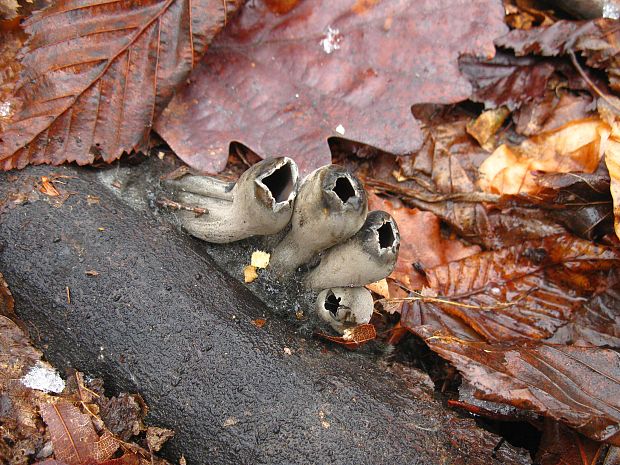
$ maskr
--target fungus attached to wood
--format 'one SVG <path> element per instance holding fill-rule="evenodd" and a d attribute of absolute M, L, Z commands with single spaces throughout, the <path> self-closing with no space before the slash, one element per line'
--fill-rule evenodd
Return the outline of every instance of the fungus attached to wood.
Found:
<path fill-rule="evenodd" d="M 373 301 L 371 293 L 364 287 L 344 288 L 336 287 L 323 290 L 317 297 L 316 306 L 317 312 L 321 319 L 328 323 L 333 329 L 342 334 L 345 330 L 370 321 L 373 311 Z"/>
<path fill-rule="evenodd" d="M 363 225 L 367 211 L 367 196 L 361 182 L 354 176 L 338 165 L 327 165 L 312 172 L 303 182 L 298 193 L 291 222 L 291 228 L 287 234 L 272 252 L 270 267 L 278 274 L 282 276 L 293 272 L 300 266 L 307 263 L 320 252 L 353 236 Z"/>
<path fill-rule="evenodd" d="M 227 183 L 208 176 L 187 175 L 178 180 L 168 181 L 167 185 L 175 190 L 176 200 L 183 205 L 189 205 L 206 210 L 205 214 L 200 216 L 188 211 L 179 211 L 177 214 L 184 228 L 191 234 L 206 241 L 216 243 L 225 243 L 239 240 L 256 235 L 270 235 L 281 231 L 290 221 L 298 186 L 298 170 L 294 161 L 286 157 L 263 160 L 256 164 L 243 173 L 236 183 Z"/>

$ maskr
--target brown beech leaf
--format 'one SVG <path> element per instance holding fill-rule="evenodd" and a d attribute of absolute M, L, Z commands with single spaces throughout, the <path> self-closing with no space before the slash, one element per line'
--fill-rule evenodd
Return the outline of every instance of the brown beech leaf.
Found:
<path fill-rule="evenodd" d="M 532 136 L 544 132 L 548 132 L 556 130 L 572 121 L 585 119 L 591 116 L 596 109 L 596 101 L 592 96 L 585 94 L 576 95 L 569 92 L 563 92 L 560 88 L 547 91 L 543 99 L 526 103 L 514 114 L 513 119 L 515 123 L 515 132 L 527 136 Z"/>
<path fill-rule="evenodd" d="M 452 315 L 433 303 L 419 299 L 421 300 L 406 301 L 402 303 L 399 311 L 401 315 L 400 324 L 405 328 L 415 333 L 415 328 L 423 326 L 430 328 L 434 331 L 441 331 L 445 334 L 469 341 L 482 341 L 483 339 L 466 323 L 461 319 Z"/>
<path fill-rule="evenodd" d="M 566 424 L 592 439 L 620 445 L 620 354 L 612 350 L 590 347 L 549 345 L 531 342 L 514 345 L 463 341 L 455 337 L 443 335 L 421 326 L 416 331 L 436 353 L 452 363 L 477 390 L 476 397 L 486 400 L 503 403 L 544 415 Z"/>
<path fill-rule="evenodd" d="M 131 452 L 126 452 L 124 455 L 118 458 L 114 459 L 107 460 L 103 462 L 98 463 L 97 465 L 138 465 L 142 462 L 140 457 L 138 454 Z"/>
<path fill-rule="evenodd" d="M 90 416 L 83 413 L 71 403 L 64 400 L 54 402 L 40 404 L 41 416 L 47 425 L 51 438 L 54 451 L 54 457 L 70 465 L 81 465 L 90 461 L 100 462 L 109 458 L 119 448 L 119 443 L 108 431 L 99 437 L 95 430 Z"/>
<path fill-rule="evenodd" d="M 41 429 L 37 406 L 39 400 L 46 399 L 47 394 L 39 390 L 32 389 L 26 386 L 23 381 L 33 367 L 40 364 L 41 353 L 31 346 L 27 336 L 13 321 L 4 315 L 0 313 L 0 406 L 0 421 L 2 432 L 0 436 L 0 463 L 13 464 L 25 464 L 45 444 L 45 432 Z M 0 274 L 0 309 L 4 305 L 2 291 L 2 279 Z M 45 369 L 44 365 L 37 368 Z"/>
<path fill-rule="evenodd" d="M 519 199 L 538 205 L 550 216 L 565 226 L 570 231 L 580 236 L 591 240 L 602 237 L 613 232 L 613 207 L 610 192 L 610 178 L 604 163 L 600 163 L 596 172 L 591 174 L 583 173 L 565 173 L 543 174 L 536 176 L 535 181 L 540 188 L 535 196 L 520 196 Z"/>
<path fill-rule="evenodd" d="M 480 173 L 479 186 L 483 191 L 499 194 L 536 193 L 539 188 L 534 179 L 534 171 L 540 171 L 554 173 L 579 172 L 592 173 L 598 167 L 603 148 L 610 133 L 609 125 L 597 117 L 593 117 L 569 123 L 554 131 L 537 135 L 524 141 L 518 146 L 502 144 L 483 162 L 479 169 Z"/>
<path fill-rule="evenodd" d="M 421 289 L 427 282 L 423 274 L 423 270 L 476 254 L 481 250 L 478 246 L 466 246 L 457 239 L 447 239 L 442 237 L 440 219 L 432 213 L 396 205 L 391 201 L 373 194 L 369 194 L 369 208 L 375 210 L 383 210 L 391 214 L 399 226 L 401 242 L 397 264 L 391 276 L 409 289 Z"/>
<path fill-rule="evenodd" d="M 69 465 L 64 462 L 54 459 L 46 459 L 46 460 L 38 462 L 37 462 L 33 465 Z"/>
<path fill-rule="evenodd" d="M 506 31 L 501 2 L 496 0 L 423 0 L 415 1 L 305 0 L 285 15 L 274 15 L 260 0 L 241 10 L 240 14 L 213 43 L 198 69 L 190 78 L 191 83 L 176 96 L 156 123 L 156 129 L 182 159 L 192 167 L 205 171 L 221 171 L 225 165 L 231 140 L 241 142 L 263 157 L 286 155 L 295 158 L 303 173 L 330 162 L 331 156 L 327 140 L 334 137 L 360 142 L 394 154 L 406 154 L 415 151 L 422 142 L 419 128 L 410 111 L 412 104 L 424 102 L 450 103 L 466 99 L 472 89 L 458 69 L 457 58 L 463 54 L 494 56 L 493 39 Z"/>
<path fill-rule="evenodd" d="M 620 36 L 620 30 L 617 20 L 603 18 L 589 21 L 559 21 L 549 26 L 542 26 L 528 30 L 513 30 L 506 35 L 496 40 L 496 45 L 513 49 L 517 55 L 535 54 L 546 56 L 566 55 L 570 52 L 581 52 L 586 59 L 587 64 L 595 68 L 605 69 L 608 75 L 610 87 L 617 92 L 620 91 L 620 56 L 619 52 Z"/>
<path fill-rule="evenodd" d="M 177 85 L 183 82 L 214 36 L 222 27 L 228 14 L 235 10 L 237 2 L 233 0 L 144 0 L 133 2 L 115 2 L 60 0 L 52 6 L 31 16 L 23 26 L 31 35 L 23 52 L 22 64 L 24 68 L 21 81 L 16 88 L 15 95 L 22 100 L 23 106 L 0 136 L 0 167 L 4 169 L 21 168 L 29 164 L 75 162 L 82 165 L 101 159 L 107 162 L 117 159 L 122 153 L 140 149 L 145 145 L 153 119 L 167 103 Z"/>
<path fill-rule="evenodd" d="M 485 252 L 427 270 L 427 277 L 431 288 L 438 293 L 442 300 L 427 299 L 447 312 L 462 319 L 488 341 L 506 341 L 522 339 L 542 339 L 551 337 L 556 330 L 567 323 L 573 316 L 574 308 L 584 302 L 584 298 L 607 284 L 605 275 L 596 273 L 600 270 L 608 270 L 620 264 L 620 253 L 614 249 L 602 246 L 567 235 L 558 235 L 494 251 Z"/>
<path fill-rule="evenodd" d="M 569 344 L 577 343 L 582 345 L 588 344 L 600 347 L 606 347 L 620 350 L 620 270 L 616 268 L 610 287 L 599 293 L 586 302 L 576 310 L 569 323 L 558 330 L 547 342 Z"/>
<path fill-rule="evenodd" d="M 1 134 L 17 110 L 18 102 L 11 99 L 14 87 L 18 79 L 21 68 L 21 66 L 16 56 L 28 36 L 23 32 L 19 26 L 19 20 L 4 25 L 0 21 L 0 132 Z"/>

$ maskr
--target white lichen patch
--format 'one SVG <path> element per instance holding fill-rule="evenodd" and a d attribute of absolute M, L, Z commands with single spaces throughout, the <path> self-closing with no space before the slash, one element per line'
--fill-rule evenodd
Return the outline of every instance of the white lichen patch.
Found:
<path fill-rule="evenodd" d="M 337 28 L 333 28 L 329 25 L 323 39 L 320 42 L 320 44 L 326 54 L 331 54 L 336 50 L 340 49 L 340 43 L 342 39 L 342 36 Z"/>
<path fill-rule="evenodd" d="M 21 380 L 23 385 L 29 388 L 43 391 L 49 393 L 61 393 L 65 387 L 65 383 L 56 370 L 46 363 L 38 361 Z"/>

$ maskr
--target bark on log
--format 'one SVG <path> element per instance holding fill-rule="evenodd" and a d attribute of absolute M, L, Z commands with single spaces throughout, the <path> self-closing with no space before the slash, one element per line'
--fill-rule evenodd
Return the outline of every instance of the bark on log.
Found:
<path fill-rule="evenodd" d="M 183 452 L 189 463 L 230 464 L 286 463 L 374 464 L 389 463 L 502 465 L 531 463 L 526 453 L 505 443 L 496 449 L 500 439 L 442 406 L 420 374 L 409 372 L 409 381 L 390 372 L 372 356 L 332 348 L 325 354 L 323 343 L 296 335 L 291 324 L 274 316 L 262 330 L 250 323 L 270 310 L 249 291 L 222 271 L 205 253 L 199 241 L 189 238 L 146 212 L 133 211 L 101 185 L 91 171 L 85 169 L 38 167 L 0 176 L 0 268 L 15 295 L 17 312 L 29 326 L 31 337 L 57 367 L 72 366 L 91 375 L 103 377 L 107 388 L 141 393 L 150 407 L 150 420 L 177 432 L 166 452 L 173 459 Z M 17 206 L 8 199 L 22 181 L 54 172 L 69 176 L 63 189 L 74 193 L 59 206 L 57 198 L 45 197 Z M 99 203 L 89 204 L 88 195 L 99 197 Z M 97 270 L 98 276 L 86 275 L 88 270 Z M 292 349 L 292 355 L 285 354 L 284 347 Z"/>

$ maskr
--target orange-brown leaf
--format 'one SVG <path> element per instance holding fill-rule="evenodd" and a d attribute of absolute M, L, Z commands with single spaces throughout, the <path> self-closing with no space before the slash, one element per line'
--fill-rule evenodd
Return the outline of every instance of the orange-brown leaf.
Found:
<path fill-rule="evenodd" d="M 49 8 L 34 14 L 24 25 L 31 36 L 23 52 L 23 75 L 14 93 L 23 101 L 23 107 L 0 137 L 0 168 L 7 169 L 42 163 L 59 164 L 68 161 L 87 164 L 99 159 L 109 162 L 144 145 L 154 117 L 163 109 L 176 87 L 182 82 L 237 4 L 237 0 L 144 0 L 132 2 L 60 0 Z"/>
<path fill-rule="evenodd" d="M 392 215 L 399 226 L 401 242 L 397 263 L 394 271 L 391 276 L 410 289 L 420 289 L 426 284 L 426 280 L 420 270 L 434 267 L 478 253 L 481 249 L 477 246 L 466 246 L 457 239 L 446 239 L 442 236 L 439 218 L 433 213 L 405 207 L 397 207 L 389 200 L 370 194 L 369 203 L 371 209 L 378 209 L 386 211 Z"/>
<path fill-rule="evenodd" d="M 480 174 L 479 185 L 483 191 L 502 194 L 536 193 L 539 188 L 534 179 L 534 171 L 542 171 L 552 173 L 580 172 L 591 173 L 596 170 L 602 155 L 602 148 L 610 133 L 610 128 L 606 123 L 595 117 L 569 123 L 554 131 L 540 134 L 524 141 L 519 146 L 501 145 L 483 163 L 479 168 Z"/>
<path fill-rule="evenodd" d="M 355 349 L 367 342 L 376 338 L 376 330 L 373 324 L 363 324 L 353 328 L 345 333 L 343 336 L 333 336 L 321 333 L 317 333 L 317 336 L 344 346 L 348 349 Z"/>

